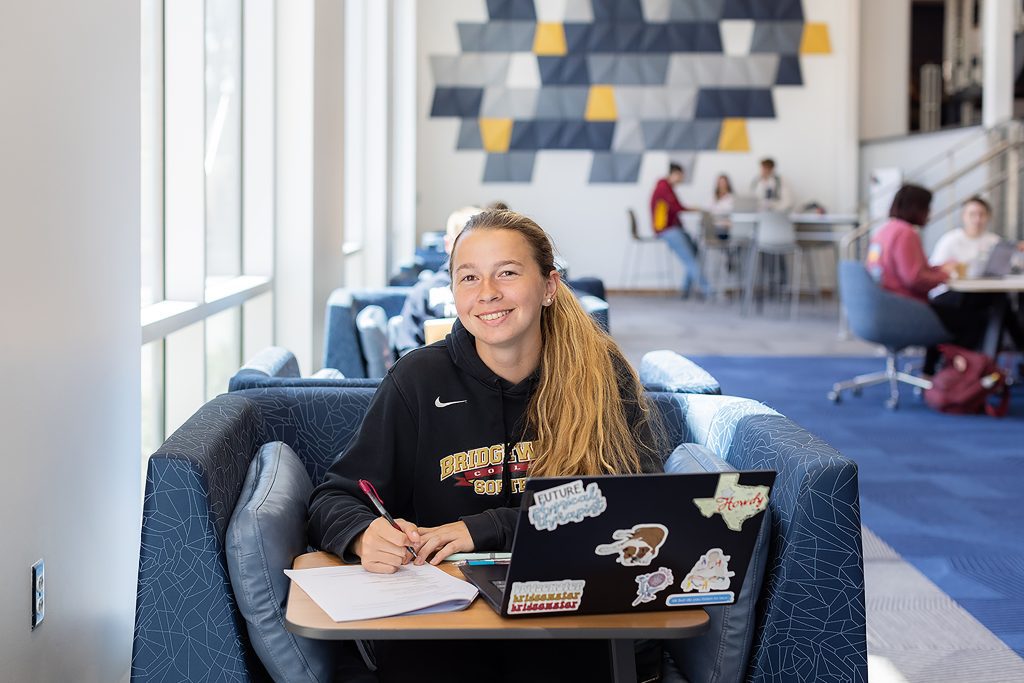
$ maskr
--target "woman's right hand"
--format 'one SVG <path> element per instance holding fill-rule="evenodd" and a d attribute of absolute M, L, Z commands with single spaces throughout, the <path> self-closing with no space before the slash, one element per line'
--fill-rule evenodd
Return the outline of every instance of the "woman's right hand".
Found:
<path fill-rule="evenodd" d="M 366 570 L 375 573 L 393 573 L 400 567 L 414 559 L 405 546 L 419 547 L 421 542 L 416 525 L 403 519 L 396 519 L 396 523 L 401 527 L 402 531 L 397 530 L 382 517 L 378 517 L 353 541 L 352 552 L 360 557 L 361 563 Z"/>

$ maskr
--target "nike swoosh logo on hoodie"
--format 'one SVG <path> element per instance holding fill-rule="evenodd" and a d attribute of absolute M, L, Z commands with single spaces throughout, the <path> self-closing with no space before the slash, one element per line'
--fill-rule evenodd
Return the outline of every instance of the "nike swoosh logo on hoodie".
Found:
<path fill-rule="evenodd" d="M 462 400 L 446 402 L 442 402 L 439 395 L 435 400 L 434 405 L 438 408 L 443 408 L 452 405 L 456 404 L 465 403 L 469 400 Z"/>

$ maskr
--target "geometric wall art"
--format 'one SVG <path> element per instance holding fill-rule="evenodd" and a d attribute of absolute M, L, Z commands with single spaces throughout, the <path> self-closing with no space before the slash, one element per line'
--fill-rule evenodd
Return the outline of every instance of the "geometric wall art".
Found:
<path fill-rule="evenodd" d="M 696 155 L 704 151 L 749 152 L 748 119 L 775 119 L 774 89 L 803 85 L 800 56 L 831 53 L 828 26 L 804 21 L 802 0 L 487 0 L 487 22 L 458 22 L 459 53 L 429 56 L 434 88 L 429 116 L 460 119 L 456 149 L 486 151 L 483 182 L 531 182 L 537 153 L 561 150 L 592 150 L 589 183 L 636 183 L 643 153 L 656 150 Z"/>

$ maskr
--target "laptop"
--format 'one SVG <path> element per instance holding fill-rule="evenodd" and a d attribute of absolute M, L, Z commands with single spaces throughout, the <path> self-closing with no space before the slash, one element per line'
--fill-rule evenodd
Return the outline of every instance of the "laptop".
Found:
<path fill-rule="evenodd" d="M 995 245 L 990 253 L 986 264 L 981 274 L 981 277 L 1004 277 L 1011 273 L 1013 258 L 1017 250 L 1015 243 L 1003 240 L 999 242 Z"/>
<path fill-rule="evenodd" d="M 759 471 L 527 479 L 509 564 L 461 565 L 462 572 L 496 612 L 505 617 L 569 614 L 599 614 L 660 611 L 693 605 L 733 604 L 743 585 L 775 477 L 775 471 Z"/>

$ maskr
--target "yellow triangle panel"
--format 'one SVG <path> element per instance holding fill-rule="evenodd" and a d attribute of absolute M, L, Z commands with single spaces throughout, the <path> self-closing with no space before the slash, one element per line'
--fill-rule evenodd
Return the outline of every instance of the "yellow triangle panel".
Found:
<path fill-rule="evenodd" d="M 746 120 L 739 118 L 725 118 L 722 123 L 718 147 L 718 151 L 737 152 L 746 152 L 750 151 L 750 146 Z"/>
<path fill-rule="evenodd" d="M 827 24 L 821 23 L 806 23 L 804 27 L 800 48 L 800 54 L 832 54 L 829 32 Z"/>
<path fill-rule="evenodd" d="M 533 48 L 534 54 L 541 56 L 563 56 L 567 54 L 567 46 L 563 23 L 538 23 L 536 27 Z"/>
<path fill-rule="evenodd" d="M 585 113 L 583 118 L 588 121 L 615 121 L 617 118 L 617 113 L 614 94 L 614 88 L 609 85 L 594 85 L 590 87 Z"/>
<path fill-rule="evenodd" d="M 479 123 L 482 143 L 485 151 L 502 153 L 507 152 L 509 148 L 513 125 L 513 119 L 480 118 Z"/>

